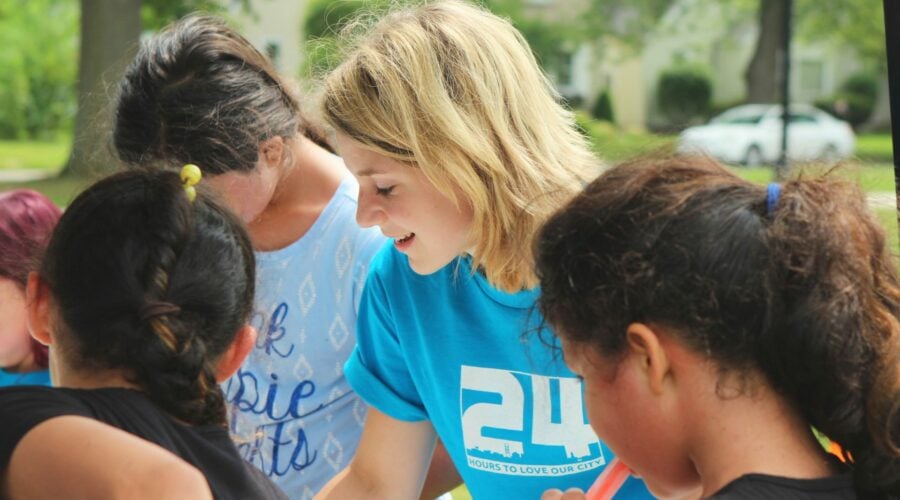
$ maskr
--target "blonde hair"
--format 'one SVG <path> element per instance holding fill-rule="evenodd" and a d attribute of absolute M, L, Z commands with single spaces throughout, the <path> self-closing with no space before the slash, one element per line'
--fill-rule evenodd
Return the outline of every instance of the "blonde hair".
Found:
<path fill-rule="evenodd" d="M 391 12 L 356 42 L 343 63 L 324 79 L 322 107 L 323 117 L 339 131 L 377 153 L 419 167 L 436 188 L 459 204 L 458 192 L 473 209 L 472 239 L 475 243 L 473 268 L 482 268 L 492 286 L 509 292 L 536 286 L 530 242 L 542 222 L 598 172 L 599 163 L 574 125 L 574 115 L 559 104 L 559 96 L 540 69 L 524 38 L 510 23 L 482 9 L 459 1 L 444 1 Z"/>

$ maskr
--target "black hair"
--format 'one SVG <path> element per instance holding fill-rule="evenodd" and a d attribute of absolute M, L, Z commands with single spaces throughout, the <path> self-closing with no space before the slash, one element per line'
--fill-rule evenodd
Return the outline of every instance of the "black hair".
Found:
<path fill-rule="evenodd" d="M 142 43 L 136 56 L 127 69 L 119 87 L 113 136 L 113 142 L 120 158 L 128 165 L 147 165 L 153 162 L 179 166 L 185 163 L 199 164 L 205 173 L 214 175 L 233 171 L 246 172 L 255 168 L 261 142 L 276 136 L 292 139 L 298 132 L 331 152 L 323 132 L 303 118 L 299 102 L 291 87 L 276 71 L 271 62 L 248 41 L 218 18 L 206 15 L 190 15 L 176 22 Z"/>
<path fill-rule="evenodd" d="M 900 279 L 885 245 L 884 232 L 868 210 L 863 196 L 855 185 L 826 177 L 792 180 L 784 184 L 775 209 L 769 213 L 766 188 L 741 179 L 711 159 L 700 157 L 649 157 L 628 162 L 604 173 L 545 223 L 535 242 L 536 265 L 542 288 L 539 307 L 547 322 L 564 338 L 589 345 L 612 357 L 624 352 L 626 328 L 634 321 L 665 326 L 691 349 L 716 361 L 724 370 L 762 373 L 810 424 L 842 446 L 853 469 L 856 490 L 865 495 L 900 496 Z"/>
<path fill-rule="evenodd" d="M 169 414 L 194 425 L 226 425 L 224 398 L 215 378 L 215 362 L 231 343 L 250 314 L 255 282 L 255 261 L 249 237 L 238 219 L 200 188 L 196 200 L 190 203 L 177 173 L 141 169 L 109 176 L 88 188 L 66 209 L 52 236 L 39 273 L 49 287 L 64 331 L 57 341 L 74 367 L 84 370 L 120 370 Z"/>

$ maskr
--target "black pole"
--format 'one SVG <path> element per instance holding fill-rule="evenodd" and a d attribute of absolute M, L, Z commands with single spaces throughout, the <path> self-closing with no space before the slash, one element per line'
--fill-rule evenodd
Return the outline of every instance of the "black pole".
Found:
<path fill-rule="evenodd" d="M 898 202 L 900 202 L 900 161 L 898 161 L 898 147 L 900 147 L 900 128 L 895 124 L 897 119 L 900 119 L 900 78 L 900 50 L 898 36 L 896 28 L 900 20 L 900 10 L 897 0 L 883 0 L 884 13 L 889 90 L 894 169 L 895 179 L 895 191 Z M 900 212 L 898 212 L 898 225 L 900 225 Z"/>
<path fill-rule="evenodd" d="M 780 180 L 786 179 L 788 172 L 788 133 L 790 118 L 790 90 L 792 19 L 792 8 L 793 0 L 785 0 L 782 30 L 783 44 L 781 61 L 782 65 L 780 74 L 781 78 L 781 101 L 783 109 L 782 116 L 781 153 L 776 168 L 776 177 Z"/>

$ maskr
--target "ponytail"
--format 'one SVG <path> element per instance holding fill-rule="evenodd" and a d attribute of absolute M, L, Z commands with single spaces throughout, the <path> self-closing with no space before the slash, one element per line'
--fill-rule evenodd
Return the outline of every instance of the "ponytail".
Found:
<path fill-rule="evenodd" d="M 146 353 L 134 367 L 135 379 L 155 402 L 180 419 L 196 424 L 214 424 L 223 425 L 225 421 L 225 409 L 223 395 L 216 383 L 214 368 L 208 358 L 205 342 L 188 319 L 189 311 L 183 311 L 180 306 L 165 301 L 169 295 L 169 275 L 173 272 L 185 240 L 192 231 L 193 218 L 189 208 L 186 217 L 176 217 L 173 221 L 176 225 L 168 227 L 168 239 L 164 233 L 156 236 L 157 243 L 151 251 L 150 262 L 155 263 L 150 270 L 147 284 L 144 288 L 144 302 L 139 311 L 140 329 L 145 330 Z M 185 224 L 179 228 L 178 223 Z"/>
<path fill-rule="evenodd" d="M 125 163 L 134 166 L 156 163 L 181 165 L 188 162 L 202 165 L 205 173 L 216 175 L 229 172 L 248 172 L 256 167 L 260 143 L 278 135 L 288 140 L 300 134 L 333 153 L 322 130 L 304 117 L 295 86 L 276 71 L 271 61 L 242 36 L 220 19 L 206 15 L 189 15 L 143 42 L 138 52 L 126 71 L 118 89 L 113 140 L 118 155 Z"/>
<path fill-rule="evenodd" d="M 900 279 L 885 245 L 884 232 L 867 209 L 863 195 L 851 183 L 822 179 L 790 181 L 785 187 L 768 232 L 770 259 L 769 325 L 760 339 L 758 360 L 775 385 L 785 393 L 812 425 L 843 447 L 846 460 L 853 464 L 854 478 L 858 491 L 900 493 L 900 320 Z"/>
<path fill-rule="evenodd" d="M 249 315 L 254 289 L 254 260 L 249 238 L 237 218 L 211 200 L 202 189 L 193 203 L 188 200 L 178 175 L 172 172 L 136 170 L 107 177 L 81 194 L 66 211 L 52 238 L 40 272 L 52 291 L 67 335 L 61 335 L 59 340 L 75 368 L 120 370 L 154 402 L 177 419 L 196 425 L 225 425 L 224 397 L 215 379 L 215 362 L 226 350 Z"/>

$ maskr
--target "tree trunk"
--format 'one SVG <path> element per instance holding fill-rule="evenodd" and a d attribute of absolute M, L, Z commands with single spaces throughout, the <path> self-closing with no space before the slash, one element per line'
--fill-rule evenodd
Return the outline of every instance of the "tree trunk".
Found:
<path fill-rule="evenodd" d="M 759 33 L 754 54 L 745 74 L 745 79 L 747 86 L 747 103 L 776 103 L 780 98 L 780 92 L 778 87 L 779 61 L 779 54 L 784 44 L 782 27 L 784 17 L 786 13 L 786 5 L 784 0 L 760 0 L 759 17 Z"/>
<path fill-rule="evenodd" d="M 81 0 L 81 34 L 78 89 L 78 105 L 70 157 L 62 174 L 67 175 L 87 176 L 100 175 L 114 170 L 116 165 L 111 147 L 110 135 L 112 114 L 116 87 L 126 66 L 134 55 L 141 30 L 140 8 L 142 0 Z"/>

